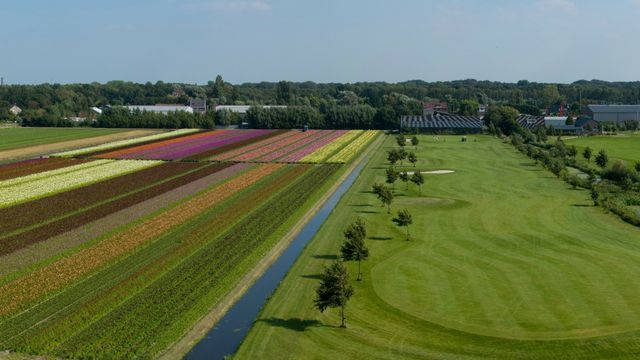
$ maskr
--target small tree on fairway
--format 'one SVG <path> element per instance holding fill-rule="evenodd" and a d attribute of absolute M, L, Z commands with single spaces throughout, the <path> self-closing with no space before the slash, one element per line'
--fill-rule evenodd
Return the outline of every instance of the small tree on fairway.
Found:
<path fill-rule="evenodd" d="M 391 150 L 390 149 L 387 153 L 387 159 L 391 165 L 395 165 L 400 159 L 399 158 L 399 154 L 397 150 L 395 149 Z"/>
<path fill-rule="evenodd" d="M 382 188 L 381 189 L 378 195 L 378 198 L 381 202 L 383 206 L 387 206 L 388 213 L 392 212 L 391 211 L 390 207 L 392 203 L 393 199 L 393 194 L 386 186 Z"/>
<path fill-rule="evenodd" d="M 400 180 L 406 184 L 406 190 L 408 190 L 409 175 L 408 174 L 406 171 L 402 171 L 404 172 L 400 172 L 399 175 Z"/>
<path fill-rule="evenodd" d="M 634 167 L 637 172 L 640 172 L 640 160 L 639 162 L 635 162 Z"/>
<path fill-rule="evenodd" d="M 367 259 L 369 255 L 369 251 L 365 244 L 366 234 L 366 225 L 363 219 L 357 218 L 355 222 L 349 225 L 344 232 L 345 239 L 340 249 L 343 259 L 347 261 L 358 261 L 358 270 L 357 281 L 362 281 L 361 265 L 361 261 Z"/>
<path fill-rule="evenodd" d="M 398 177 L 398 173 L 393 167 L 389 167 L 386 171 L 386 183 L 392 186 L 395 191 L 395 182 L 397 181 Z"/>
<path fill-rule="evenodd" d="M 341 308 L 341 327 L 346 327 L 345 322 L 345 307 L 348 301 L 352 296 L 354 292 L 353 287 L 349 284 L 348 273 L 347 269 L 341 261 L 336 261 L 328 267 L 326 267 L 321 277 L 321 282 L 316 291 L 316 297 L 314 300 L 314 305 L 320 312 L 324 312 L 328 308 Z"/>
<path fill-rule="evenodd" d="M 410 161 L 413 165 L 413 167 L 415 167 L 417 162 L 417 157 L 415 153 L 413 152 L 409 152 L 407 156 L 409 163 Z"/>
<path fill-rule="evenodd" d="M 598 165 L 603 168 L 606 167 L 606 166 L 608 162 L 608 157 L 604 149 L 603 149 L 599 151 L 595 158 L 595 160 Z"/>
<path fill-rule="evenodd" d="M 583 151 L 582 155 L 589 163 L 592 156 L 592 150 L 587 146 Z"/>
<path fill-rule="evenodd" d="M 415 136 L 414 135 L 411 139 L 411 142 L 415 149 L 417 150 L 417 147 L 419 143 L 419 139 Z"/>
<path fill-rule="evenodd" d="M 424 183 L 424 177 L 421 172 L 416 171 L 411 177 L 411 182 L 412 182 L 419 187 L 419 193 L 421 196 L 421 188 Z"/>
<path fill-rule="evenodd" d="M 404 148 L 406 145 L 406 139 L 404 135 L 401 134 L 396 137 L 397 144 L 402 148 Z"/>
<path fill-rule="evenodd" d="M 567 153 L 570 157 L 574 157 L 574 159 L 577 155 L 578 151 L 575 145 L 572 145 L 567 148 Z"/>
<path fill-rule="evenodd" d="M 384 186 L 383 184 L 375 183 L 372 186 L 372 192 L 377 195 L 379 195 L 381 190 Z"/>
<path fill-rule="evenodd" d="M 401 167 L 403 165 L 403 161 L 408 158 L 407 157 L 408 153 L 403 148 L 398 150 L 397 149 L 398 159 L 401 163 Z"/>
<path fill-rule="evenodd" d="M 401 227 L 406 227 L 407 235 L 407 242 L 409 239 L 409 227 L 413 222 L 411 213 L 408 210 L 405 209 L 398 211 L 397 217 L 391 220 L 398 226 Z"/>

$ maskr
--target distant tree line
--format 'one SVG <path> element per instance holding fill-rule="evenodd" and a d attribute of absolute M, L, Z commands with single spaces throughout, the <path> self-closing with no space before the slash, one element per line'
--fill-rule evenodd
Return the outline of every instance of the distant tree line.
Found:
<path fill-rule="evenodd" d="M 522 113 L 540 115 L 543 109 L 553 109 L 562 104 L 574 115 L 580 114 L 588 103 L 617 103 L 640 104 L 640 82 L 629 82 L 579 81 L 569 84 L 549 84 L 521 81 L 514 83 L 468 80 L 429 83 L 418 80 L 397 83 L 373 82 L 348 84 L 332 83 L 321 84 L 310 82 L 297 83 L 284 81 L 276 82 L 247 83 L 235 85 L 224 81 L 220 75 L 206 84 L 193 84 L 156 82 L 138 83 L 119 81 L 111 81 L 106 83 L 74 84 L 6 85 L 0 87 L 0 120 L 16 120 L 8 110 L 14 103 L 24 110 L 19 117 L 25 124 L 35 126 L 67 126 L 73 124 L 63 119 L 70 117 L 92 117 L 91 108 L 109 105 L 187 104 L 190 98 L 206 98 L 210 110 L 218 104 L 239 105 L 254 105 L 275 104 L 295 107 L 291 112 L 277 111 L 256 112 L 251 120 L 262 127 L 299 123 L 290 119 L 294 114 L 305 116 L 305 120 L 317 127 L 350 128 L 393 128 L 397 126 L 397 119 L 402 115 L 419 115 L 422 111 L 422 101 L 448 101 L 449 112 L 466 115 L 474 115 L 479 104 L 498 105 L 508 105 Z M 219 123 L 238 122 L 237 117 L 220 115 Z M 146 118 L 134 121 L 149 124 L 163 121 Z"/>

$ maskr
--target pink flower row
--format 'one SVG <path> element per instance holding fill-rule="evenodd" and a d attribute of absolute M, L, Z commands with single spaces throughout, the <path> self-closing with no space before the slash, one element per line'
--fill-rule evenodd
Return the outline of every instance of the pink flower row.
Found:
<path fill-rule="evenodd" d="M 306 156 L 316 151 L 320 148 L 332 142 L 344 134 L 348 132 L 348 130 L 337 130 L 324 137 L 318 139 L 307 146 L 295 151 L 280 159 L 280 161 L 285 162 L 297 162 Z"/>
<path fill-rule="evenodd" d="M 220 161 L 228 160 L 241 155 L 257 149 L 260 149 L 268 145 L 282 140 L 290 137 L 298 133 L 294 131 L 289 131 L 287 132 L 267 139 L 248 145 L 242 147 L 238 149 L 221 154 L 210 158 L 209 160 L 213 160 Z"/>

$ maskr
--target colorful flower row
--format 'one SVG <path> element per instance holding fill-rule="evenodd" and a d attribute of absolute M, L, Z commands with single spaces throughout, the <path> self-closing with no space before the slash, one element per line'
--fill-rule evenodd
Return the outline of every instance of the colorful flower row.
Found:
<path fill-rule="evenodd" d="M 165 148 L 174 144 L 179 144 L 185 141 L 206 137 L 211 135 L 211 132 L 199 132 L 191 135 L 181 136 L 168 139 L 124 148 L 100 154 L 95 157 L 106 158 L 125 158 L 130 157 L 131 154 L 143 154 L 155 151 L 160 148 Z"/>
<path fill-rule="evenodd" d="M 264 157 L 269 154 L 291 145 L 308 137 L 316 135 L 320 130 L 310 130 L 305 132 L 298 132 L 292 136 L 286 138 L 276 142 L 271 143 L 265 146 L 263 146 L 254 150 L 232 158 L 231 160 L 236 161 L 254 161 Z"/>
<path fill-rule="evenodd" d="M 281 168 L 283 164 L 265 164 L 252 169 L 240 176 L 210 189 L 199 195 L 148 220 L 134 226 L 123 232 L 117 233 L 91 247 L 82 250 L 67 257 L 63 258 L 0 287 L 0 317 L 5 315 L 34 301 L 38 298 L 84 276 L 92 271 L 129 252 L 139 246 L 182 224 L 186 221 L 196 216 L 206 209 L 228 198 Z M 122 160 L 117 163 L 129 162 L 140 163 L 144 161 L 132 161 Z"/>
<path fill-rule="evenodd" d="M 281 141 L 299 133 L 295 131 L 286 131 L 288 132 L 248 145 L 244 146 L 240 148 L 232 150 L 209 158 L 209 160 L 220 161 L 225 161 L 249 152 L 259 149 L 261 149 L 268 145 Z"/>
<path fill-rule="evenodd" d="M 333 142 L 348 132 L 347 130 L 339 130 L 328 133 L 330 134 L 321 138 L 318 138 L 310 144 L 306 146 L 287 155 L 278 160 L 284 162 L 297 162 L 308 155 L 313 153 L 324 146 Z"/>
<path fill-rule="evenodd" d="M 379 131 L 375 130 L 368 130 L 361 135 L 337 153 L 327 160 L 327 162 L 332 163 L 346 163 L 353 159 L 360 151 L 360 150 L 374 138 L 378 135 Z"/>
<path fill-rule="evenodd" d="M 178 130 L 162 133 L 131 139 L 117 141 L 85 148 L 53 154 L 52 156 L 63 157 L 70 157 L 88 154 L 101 151 L 104 151 L 151 141 L 164 139 L 196 132 L 201 131 L 198 129 L 181 129 Z"/>
<path fill-rule="evenodd" d="M 120 161 L 106 160 L 98 160 L 79 165 L 4 181 L 0 183 L 0 208 L 8 207 L 20 203 L 94 183 L 125 174 L 161 164 L 159 161 L 134 161 L 124 160 Z"/>
<path fill-rule="evenodd" d="M 364 131 L 361 130 L 352 130 L 344 134 L 334 141 L 328 144 L 314 152 L 302 158 L 300 162 L 318 163 L 323 161 L 329 157 L 339 149 L 347 144 L 352 141 Z"/>
<path fill-rule="evenodd" d="M 259 161 L 271 162 L 276 161 L 282 161 L 281 158 L 288 154 L 298 150 L 314 142 L 319 140 L 332 133 L 334 131 L 317 131 L 312 134 L 288 146 L 279 149 L 264 156 L 257 159 Z"/>

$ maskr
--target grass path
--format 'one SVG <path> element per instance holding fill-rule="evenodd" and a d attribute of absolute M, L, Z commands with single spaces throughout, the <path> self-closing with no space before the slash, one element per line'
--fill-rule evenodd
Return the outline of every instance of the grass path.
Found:
<path fill-rule="evenodd" d="M 497 139 L 480 136 L 462 144 L 456 136 L 437 143 L 424 136 L 419 147 L 419 170 L 453 169 L 455 173 L 444 175 L 427 175 L 422 198 L 413 188 L 406 192 L 404 184 L 397 184 L 394 211 L 405 207 L 413 213 L 412 241 L 404 241 L 404 231 L 393 226 L 391 219 L 369 191 L 371 183 L 384 180 L 384 151 L 393 147 L 394 139 L 387 140 L 296 263 L 266 306 L 236 355 L 237 359 L 264 358 L 525 358 L 594 358 L 611 357 L 632 358 L 640 352 L 640 260 L 640 230 L 590 205 L 588 192 L 570 188 Z M 343 228 L 357 216 L 363 216 L 369 225 L 371 259 L 363 263 L 365 281 L 355 284 L 356 294 L 347 308 L 348 330 L 339 329 L 339 314 L 331 310 L 321 314 L 314 310 L 312 301 L 322 267 L 337 255 Z"/>

